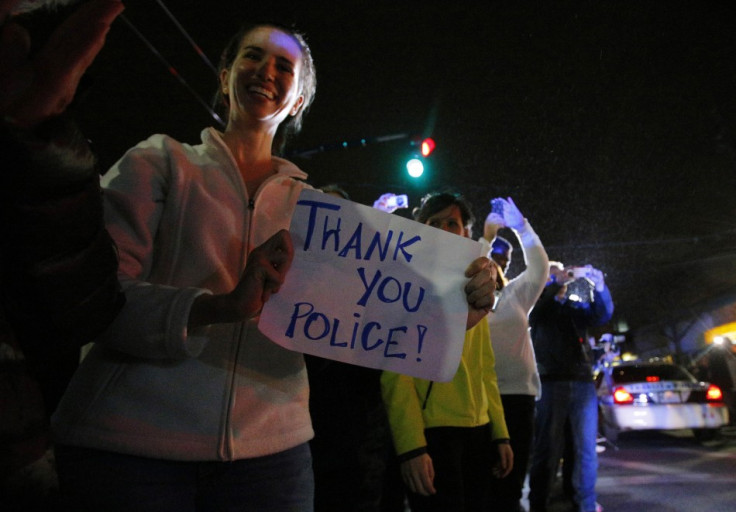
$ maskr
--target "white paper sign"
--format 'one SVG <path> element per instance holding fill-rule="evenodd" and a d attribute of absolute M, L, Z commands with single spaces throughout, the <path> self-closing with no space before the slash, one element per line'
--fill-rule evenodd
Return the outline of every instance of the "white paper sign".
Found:
<path fill-rule="evenodd" d="M 304 190 L 300 196 L 290 227 L 295 256 L 284 285 L 265 305 L 259 320 L 259 329 L 273 341 L 288 349 L 357 365 L 387 370 L 436 381 L 450 381 L 456 372 L 462 352 L 468 308 L 464 287 L 468 280 L 463 274 L 470 262 L 479 256 L 480 248 L 477 242 L 397 216 L 313 190 Z"/>

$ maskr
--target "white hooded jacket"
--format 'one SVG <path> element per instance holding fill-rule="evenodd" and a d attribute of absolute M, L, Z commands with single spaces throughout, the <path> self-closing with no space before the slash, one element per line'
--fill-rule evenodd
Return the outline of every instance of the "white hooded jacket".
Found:
<path fill-rule="evenodd" d="M 218 324 L 188 332 L 187 324 L 192 303 L 202 293 L 229 293 L 238 282 L 250 251 L 283 227 L 287 229 L 300 191 L 305 187 L 306 174 L 288 161 L 274 157 L 276 173 L 265 181 L 250 199 L 235 161 L 218 132 L 211 128 L 202 131 L 202 145 L 191 146 L 157 134 L 128 151 L 103 178 L 107 228 L 118 246 L 120 257 L 119 277 L 126 295 L 126 305 L 81 364 L 52 420 L 55 442 L 148 457 L 176 460 L 233 460 L 277 453 L 308 441 L 313 435 L 308 409 L 308 384 L 302 355 L 279 347 L 257 330 L 257 319 L 242 323 Z"/>

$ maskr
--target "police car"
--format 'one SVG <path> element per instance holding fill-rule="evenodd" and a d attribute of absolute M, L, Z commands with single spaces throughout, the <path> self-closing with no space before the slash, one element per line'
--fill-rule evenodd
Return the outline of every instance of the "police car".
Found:
<path fill-rule="evenodd" d="M 699 381 L 681 366 L 669 363 L 633 361 L 608 364 L 598 369 L 596 380 L 599 405 L 599 422 L 602 433 L 609 441 L 615 442 L 620 432 L 640 430 L 665 430 L 692 429 L 696 437 L 702 440 L 713 439 L 721 427 L 728 424 L 728 409 L 724 403 L 722 391 L 715 385 Z"/>

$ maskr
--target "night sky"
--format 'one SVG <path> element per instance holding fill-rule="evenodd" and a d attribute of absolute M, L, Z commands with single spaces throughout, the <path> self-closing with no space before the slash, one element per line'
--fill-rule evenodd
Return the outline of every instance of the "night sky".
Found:
<path fill-rule="evenodd" d="M 228 38 L 247 17 L 267 15 L 296 20 L 312 47 L 318 74 L 317 100 L 305 118 L 304 131 L 288 146 L 291 151 L 394 134 L 430 135 L 438 142 L 425 178 L 412 183 L 401 168 L 409 147 L 406 139 L 292 158 L 317 186 L 335 182 L 347 190 L 354 201 L 370 204 L 384 192 L 407 193 L 414 207 L 425 192 L 449 187 L 468 196 L 475 206 L 478 237 L 492 197 L 511 196 L 540 236 L 551 258 L 570 264 L 591 264 L 605 271 L 616 305 L 616 317 L 633 329 L 669 318 L 683 318 L 704 302 L 736 288 L 736 11 L 728 1 L 441 2 L 387 1 L 299 2 L 169 1 L 164 4 L 213 63 Z M 216 77 L 155 0 L 129 0 L 124 14 L 188 84 L 184 87 L 123 20 L 115 22 L 104 51 L 90 71 L 88 87 L 76 109 L 106 168 L 130 146 L 157 131 L 197 144 L 201 128 L 215 124 L 200 101 L 209 102 L 216 87 Z M 522 270 L 521 252 L 517 250 L 510 276 Z"/>

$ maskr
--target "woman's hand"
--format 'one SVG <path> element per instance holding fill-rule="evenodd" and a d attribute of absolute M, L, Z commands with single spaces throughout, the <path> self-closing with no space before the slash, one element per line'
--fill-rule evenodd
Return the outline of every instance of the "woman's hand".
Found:
<path fill-rule="evenodd" d="M 499 229 L 505 226 L 505 222 L 501 216 L 498 213 L 492 212 L 486 217 L 484 224 L 483 236 L 490 244 L 496 236 Z"/>
<path fill-rule="evenodd" d="M 257 315 L 273 293 L 278 292 L 293 261 L 293 246 L 289 232 L 283 228 L 261 245 L 250 252 L 243 275 L 234 290 L 228 294 L 220 295 L 200 295 L 192 305 L 188 326 L 193 327 L 218 323 L 226 323 L 244 321 Z"/>
<path fill-rule="evenodd" d="M 495 300 L 494 292 L 496 288 L 497 271 L 495 266 L 487 257 L 479 257 L 470 264 L 466 270 L 465 276 L 471 278 L 465 287 L 466 296 L 469 306 L 469 311 L 466 326 L 466 330 L 474 326 L 490 312 Z"/>
<path fill-rule="evenodd" d="M 503 204 L 503 216 L 506 226 L 517 231 L 521 230 L 524 225 L 525 219 L 511 197 L 506 199 L 498 198 Z"/>
<path fill-rule="evenodd" d="M 596 291 L 601 292 L 605 289 L 605 277 L 602 271 L 593 267 L 590 265 L 586 265 L 589 269 L 588 278 L 593 284 Z"/>
<path fill-rule="evenodd" d="M 521 212 L 510 197 L 506 199 L 500 197 L 493 199 L 494 211 L 496 208 L 495 203 L 500 203 L 501 207 L 501 212 L 499 213 L 492 211 L 485 220 L 483 237 L 490 242 L 491 242 L 496 235 L 498 230 L 503 227 L 511 228 L 517 231 L 521 230 L 524 225 L 525 219 Z"/>
<path fill-rule="evenodd" d="M 414 493 L 425 496 L 429 496 L 436 493 L 433 483 L 435 474 L 431 457 L 425 453 L 403 462 L 400 467 L 402 478 L 406 486 Z"/>
<path fill-rule="evenodd" d="M 290 233 L 283 228 L 261 245 L 250 252 L 244 273 L 239 283 L 230 295 L 237 305 L 237 310 L 243 314 L 245 319 L 250 318 L 258 314 L 271 295 L 277 292 L 284 281 L 293 260 L 293 248 Z"/>
<path fill-rule="evenodd" d="M 72 101 L 81 77 L 104 45 L 105 38 L 112 22 L 125 9 L 120 0 L 93 0 L 82 5 L 57 28 L 32 60 L 29 55 L 31 46 L 30 36 L 24 28 L 12 21 L 6 22 L 20 0 L 0 0 L 0 80 L 0 113 L 16 125 L 25 128 L 30 128 L 51 117 L 61 114 Z"/>
<path fill-rule="evenodd" d="M 499 457 L 498 461 L 494 464 L 493 471 L 493 475 L 497 478 L 503 478 L 509 475 L 513 468 L 513 452 L 509 443 L 498 443 L 497 448 L 498 446 Z"/>

